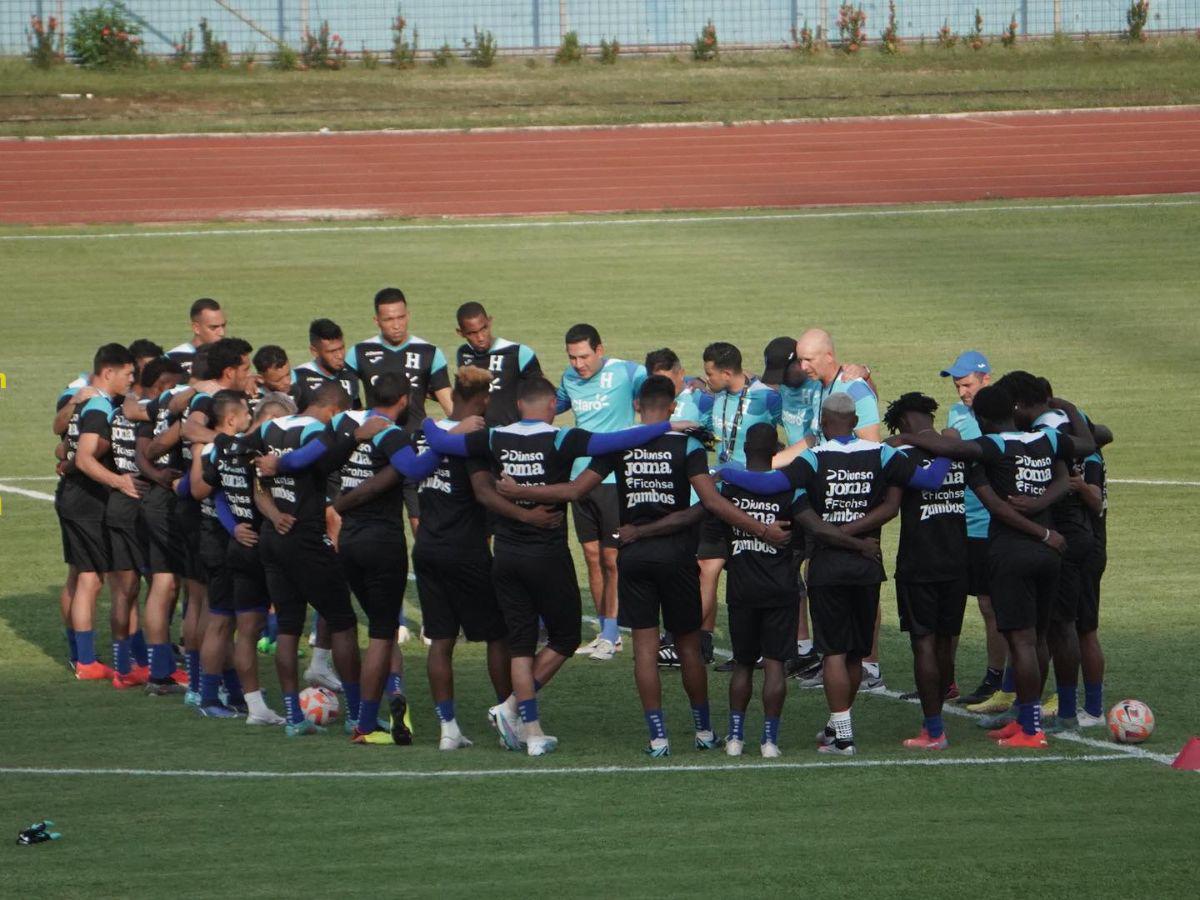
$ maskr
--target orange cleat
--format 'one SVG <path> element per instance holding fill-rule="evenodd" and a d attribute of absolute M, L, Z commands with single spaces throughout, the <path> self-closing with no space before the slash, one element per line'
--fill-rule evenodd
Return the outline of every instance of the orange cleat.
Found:
<path fill-rule="evenodd" d="M 189 682 L 187 673 L 182 669 L 177 668 L 171 673 L 170 677 L 173 682 L 180 685 L 188 686 Z"/>
<path fill-rule="evenodd" d="M 987 732 L 987 737 L 997 741 L 1010 738 L 1022 731 L 1021 725 L 1016 720 L 1012 720 L 999 729 L 992 730 Z"/>
<path fill-rule="evenodd" d="M 1015 735 L 997 741 L 998 746 L 1006 748 L 1048 749 L 1048 742 L 1044 731 L 1040 730 L 1030 736 L 1020 729 Z"/>
<path fill-rule="evenodd" d="M 75 668 L 75 678 L 78 680 L 110 680 L 114 678 L 115 672 L 109 667 L 98 661 L 88 664 L 78 663 Z"/>
<path fill-rule="evenodd" d="M 144 685 L 148 682 L 148 677 L 140 677 L 136 671 L 132 671 L 127 674 L 114 673 L 112 680 L 112 684 L 114 688 L 119 690 L 136 687 Z"/>
<path fill-rule="evenodd" d="M 134 665 L 131 670 L 131 674 L 141 679 L 140 683 L 145 684 L 149 682 L 150 670 L 148 665 Z"/>
<path fill-rule="evenodd" d="M 937 738 L 930 737 L 926 729 L 923 728 L 917 737 L 906 739 L 902 742 L 903 746 L 908 749 L 941 751 L 948 747 L 948 740 L 945 732 Z"/>

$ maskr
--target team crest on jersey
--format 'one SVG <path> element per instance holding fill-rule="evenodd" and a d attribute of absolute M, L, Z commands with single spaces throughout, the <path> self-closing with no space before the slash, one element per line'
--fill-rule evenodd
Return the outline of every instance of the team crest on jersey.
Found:
<path fill-rule="evenodd" d="M 609 372 L 602 372 L 599 381 L 599 386 L 604 389 L 611 389 L 613 386 L 613 374 Z"/>

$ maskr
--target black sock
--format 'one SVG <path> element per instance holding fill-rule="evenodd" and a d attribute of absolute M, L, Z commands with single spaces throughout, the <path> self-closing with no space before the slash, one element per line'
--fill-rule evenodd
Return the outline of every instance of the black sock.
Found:
<path fill-rule="evenodd" d="M 984 681 L 988 685 L 999 689 L 1002 682 L 1003 674 L 1002 670 L 989 667 L 987 667 Z"/>

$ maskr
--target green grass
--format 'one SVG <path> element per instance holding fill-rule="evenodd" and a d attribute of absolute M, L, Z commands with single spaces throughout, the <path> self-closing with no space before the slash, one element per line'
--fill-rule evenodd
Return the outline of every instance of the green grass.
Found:
<path fill-rule="evenodd" d="M 333 735 L 291 743 L 274 733 L 197 719 L 177 703 L 67 680 L 55 603 L 62 572 L 51 504 L 5 492 L 0 527 L 5 563 L 0 598 L 0 673 L 11 723 L 0 743 L 0 766 L 359 772 L 477 770 L 482 777 L 258 780 L 0 774 L 8 831 L 49 815 L 66 835 L 59 845 L 4 851 L 5 893 L 71 897 L 112 891 L 117 878 L 130 894 L 278 895 L 292 878 L 339 896 L 399 883 L 415 894 L 682 894 L 717 885 L 736 894 L 794 892 L 801 883 L 831 894 L 1028 896 L 1011 863 L 1028 860 L 1040 892 L 1119 896 L 1133 883 L 1147 896 L 1188 896 L 1198 780 L 1148 760 L 1052 762 L 1037 765 L 482 776 L 488 770 L 607 766 L 653 769 L 639 754 L 645 736 L 627 651 L 613 665 L 571 662 L 543 697 L 546 722 L 562 741 L 560 753 L 540 762 L 500 752 L 482 721 L 488 695 L 481 653 L 472 646 L 459 650 L 460 719 L 477 747 L 455 755 L 437 754 L 420 645 L 407 649 L 418 746 L 373 752 Z M 772 336 L 819 324 L 833 331 L 843 358 L 871 363 L 886 400 L 913 388 L 953 401 L 937 371 L 966 345 L 986 350 L 999 370 L 1030 367 L 1114 430 L 1109 477 L 1196 480 L 1200 459 L 1185 433 L 1199 411 L 1194 389 L 1200 267 L 1193 251 L 1200 207 L 1181 197 L 1179 206 L 1027 205 L 1017 212 L 982 203 L 962 213 L 800 218 L 670 223 L 500 230 L 441 224 L 426 230 L 254 233 L 105 240 L 0 242 L 0 271 L 5 272 L 4 449 L 0 478 L 52 472 L 49 419 L 54 397 L 101 342 L 149 335 L 169 345 L 183 339 L 185 305 L 201 293 L 221 298 L 235 332 L 256 344 L 277 341 L 302 360 L 308 319 L 329 314 L 355 339 L 372 333 L 369 296 L 384 283 L 399 282 L 412 299 L 413 331 L 451 351 L 453 309 L 465 298 L 485 299 L 502 335 L 534 345 L 552 375 L 564 364 L 560 335 L 575 320 L 594 321 L 613 355 L 636 359 L 665 342 L 694 370 L 709 339 L 733 339 L 751 358 Z M 1200 488 L 1114 484 L 1102 633 L 1109 659 L 1108 699 L 1134 695 L 1152 704 L 1160 725 L 1147 750 L 1172 755 L 1200 725 L 1193 669 Z M 868 696 L 855 713 L 864 762 L 908 759 L 897 743 L 920 725 L 916 707 Z M 825 718 L 821 694 L 792 689 L 783 718 L 784 763 L 815 762 L 809 737 Z M 885 585 L 882 657 L 888 684 L 903 691 L 911 685 L 909 654 Z M 666 675 L 665 700 L 679 765 L 725 763 L 686 748 L 687 707 L 675 675 Z M 1000 755 L 972 724 L 952 718 L 950 760 Z M 961 683 L 972 687 L 983 665 L 978 615 L 969 610 L 959 657 Z M 726 711 L 724 675 L 709 682 L 718 721 Z M 1107 751 L 1057 741 L 1052 752 L 1073 758 Z M 106 233 L 103 229 L 2 230 L 0 235 Z M 990 847 L 980 866 L 963 853 Z M 48 493 L 51 483 L 7 482 Z M 1121 878 L 1109 878 L 1119 847 Z M 752 705 L 748 734 L 761 723 Z"/>
<path fill-rule="evenodd" d="M 148 71 L 101 73 L 63 67 L 43 73 L 18 60 L 0 61 L 0 136 L 199 131 L 248 131 L 375 128 L 461 128 L 499 126 L 609 124 L 640 122 L 721 121 L 774 118 L 1193 103 L 1200 97 L 1200 41 L 1178 38 L 1131 46 L 1118 41 L 1034 42 L 1010 51 L 993 44 L 980 51 L 909 45 L 896 57 L 869 50 L 851 57 L 834 51 L 808 56 L 794 52 L 733 53 L 701 65 L 681 58 L 627 58 L 610 67 L 593 63 L 562 67 L 535 60 L 502 59 L 493 69 L 480 70 L 459 64 L 443 71 L 424 65 L 410 71 L 353 68 L 339 72 L 274 72 L 260 64 L 254 71 L 184 72 L 161 63 Z M 58 95 L 90 93 L 93 100 L 63 99 Z"/>

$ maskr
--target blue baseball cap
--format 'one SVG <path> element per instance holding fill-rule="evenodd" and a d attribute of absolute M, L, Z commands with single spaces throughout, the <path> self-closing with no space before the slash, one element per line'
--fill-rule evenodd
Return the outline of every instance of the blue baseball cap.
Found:
<path fill-rule="evenodd" d="M 982 374 L 988 373 L 992 370 L 987 359 L 980 351 L 968 350 L 959 355 L 950 367 L 941 371 L 940 376 L 946 377 L 960 378 L 973 373 Z"/>

